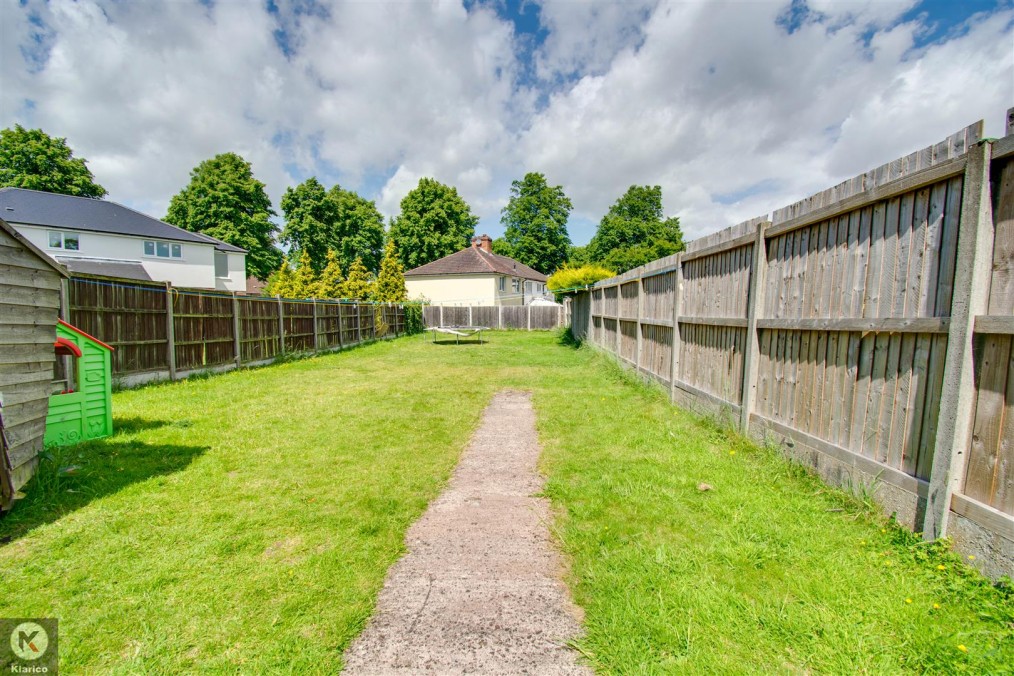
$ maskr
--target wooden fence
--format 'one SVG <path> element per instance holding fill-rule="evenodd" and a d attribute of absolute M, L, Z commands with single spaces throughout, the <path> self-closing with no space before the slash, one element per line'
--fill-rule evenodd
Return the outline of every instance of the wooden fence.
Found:
<path fill-rule="evenodd" d="M 565 311 L 563 306 L 548 305 L 544 306 L 533 305 L 517 306 L 442 306 L 430 305 L 423 308 L 423 320 L 426 327 L 441 326 L 481 326 L 493 329 L 547 330 L 565 325 Z"/>
<path fill-rule="evenodd" d="M 405 333 L 405 309 L 395 304 L 350 304 L 333 301 L 268 298 L 176 288 L 169 285 L 74 276 L 66 282 L 61 305 L 69 322 L 115 347 L 112 357 L 113 377 L 127 385 L 158 379 L 178 379 L 196 371 L 221 370 L 267 362 L 284 353 L 329 351 Z"/>
<path fill-rule="evenodd" d="M 981 142 L 981 121 L 941 142 L 773 213 L 689 243 L 686 251 L 601 282 L 572 300 L 571 323 L 574 334 L 617 355 L 620 360 L 669 388 L 675 404 L 726 414 L 746 434 L 780 443 L 786 453 L 815 467 L 826 480 L 842 485 L 870 484 L 886 510 L 929 539 L 948 535 L 990 575 L 1014 574 L 1014 281 L 1014 134 L 994 142 Z"/>

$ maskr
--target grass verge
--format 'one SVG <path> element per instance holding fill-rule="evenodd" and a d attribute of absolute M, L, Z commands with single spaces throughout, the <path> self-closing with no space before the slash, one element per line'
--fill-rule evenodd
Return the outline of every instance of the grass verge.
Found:
<path fill-rule="evenodd" d="M 115 394 L 116 435 L 58 452 L 14 513 L 0 521 L 0 616 L 55 616 L 61 620 L 61 665 L 72 671 L 283 671 L 332 673 L 341 667 L 341 652 L 365 625 L 387 569 L 403 551 L 404 532 L 442 487 L 492 393 L 504 387 L 531 389 L 538 413 L 548 494 L 558 512 L 555 533 L 570 562 L 569 584 L 586 613 L 586 635 L 577 645 L 599 671 L 800 672 L 997 671 L 1014 661 L 1011 598 L 941 548 L 924 546 L 841 493 L 829 489 L 779 457 L 668 406 L 664 397 L 589 350 L 563 346 L 552 334 L 492 333 L 488 345 L 435 345 L 418 337 L 370 345 L 352 352 Z"/>

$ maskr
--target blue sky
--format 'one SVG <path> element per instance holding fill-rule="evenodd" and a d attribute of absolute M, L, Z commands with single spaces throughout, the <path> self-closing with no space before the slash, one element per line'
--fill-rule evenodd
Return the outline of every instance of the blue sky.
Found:
<path fill-rule="evenodd" d="M 195 165 L 219 152 L 234 151 L 249 159 L 276 205 L 285 189 L 311 176 L 356 189 L 393 217 L 403 196 L 425 175 L 455 186 L 481 218 L 480 230 L 496 236 L 511 181 L 536 170 L 565 189 L 575 206 L 569 230 L 576 244 L 588 242 L 601 215 L 631 184 L 661 184 L 667 214 L 678 215 L 691 239 L 772 210 L 985 119 L 987 135 L 1001 134 L 1004 110 L 1014 104 L 1014 9 L 1011 2 L 820 0 L 722 2 L 641 0 L 612 3 L 499 0 L 334 3 L 323 0 L 179 0 L 163 2 L 0 0 L 0 126 L 22 123 L 66 138 L 116 200 L 160 217 Z"/>

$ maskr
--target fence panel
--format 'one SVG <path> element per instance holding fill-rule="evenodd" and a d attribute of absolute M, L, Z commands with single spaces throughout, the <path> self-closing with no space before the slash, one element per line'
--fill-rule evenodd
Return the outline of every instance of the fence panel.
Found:
<path fill-rule="evenodd" d="M 69 322 L 89 334 L 99 338 L 114 348 L 111 358 L 113 373 L 121 374 L 168 369 L 169 346 L 165 287 L 161 285 L 126 284 L 102 280 L 75 277 L 68 281 Z"/>
<path fill-rule="evenodd" d="M 340 312 L 342 307 L 339 303 L 317 301 L 317 319 L 318 341 L 322 349 L 331 349 L 342 345 Z"/>
<path fill-rule="evenodd" d="M 171 294 L 173 309 L 175 360 L 176 369 L 183 371 L 235 363 L 235 343 L 233 313 L 233 300 L 231 295 L 197 293 L 172 289 Z"/>
<path fill-rule="evenodd" d="M 279 304 L 276 299 L 247 297 L 239 299 L 241 336 L 241 358 L 244 363 L 265 361 L 274 357 L 281 353 L 280 333 Z"/>

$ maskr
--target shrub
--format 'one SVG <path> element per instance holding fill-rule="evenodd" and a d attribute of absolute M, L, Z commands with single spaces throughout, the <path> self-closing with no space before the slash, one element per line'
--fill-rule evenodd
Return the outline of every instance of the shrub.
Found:
<path fill-rule="evenodd" d="M 604 279 L 614 276 L 615 272 L 597 264 L 589 264 L 574 268 L 569 267 L 565 265 L 549 277 L 547 283 L 548 288 L 558 295 L 565 295 Z"/>

